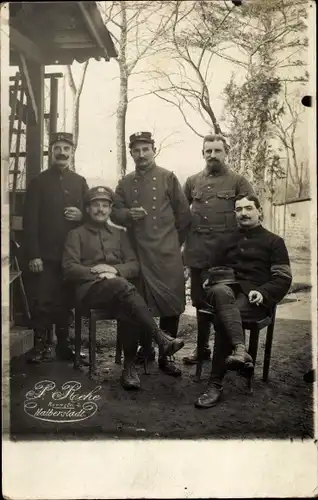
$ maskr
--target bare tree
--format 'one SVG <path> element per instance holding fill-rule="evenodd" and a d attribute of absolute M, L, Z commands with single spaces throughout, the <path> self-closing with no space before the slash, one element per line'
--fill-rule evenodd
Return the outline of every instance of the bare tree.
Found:
<path fill-rule="evenodd" d="M 127 167 L 126 142 L 126 120 L 129 101 L 140 96 L 130 96 L 129 80 L 132 75 L 143 75 L 143 71 L 138 72 L 137 67 L 140 62 L 154 54 L 164 47 L 164 40 L 170 18 L 162 12 L 162 2 L 152 1 L 123 1 L 99 2 L 105 23 L 114 41 L 118 54 L 117 62 L 119 66 L 119 97 L 116 115 L 117 155 L 118 176 L 125 175 Z"/>
<path fill-rule="evenodd" d="M 71 66 L 67 64 L 66 68 L 69 85 L 72 92 L 73 98 L 72 123 L 72 130 L 74 142 L 74 155 L 72 156 L 70 168 L 75 172 L 75 152 L 77 148 L 78 144 L 79 130 L 79 120 L 80 104 L 80 100 L 85 80 L 85 78 L 89 62 L 89 59 L 83 64 L 81 73 L 78 80 L 79 80 L 77 85 L 75 81 Z"/>
<path fill-rule="evenodd" d="M 154 69 L 154 75 L 159 83 L 152 93 L 178 108 L 185 122 L 193 132 L 200 136 L 205 135 L 199 130 L 208 128 L 216 132 L 222 132 L 220 122 L 214 110 L 213 95 L 213 62 L 216 57 L 231 63 L 250 75 L 258 71 L 260 64 L 266 64 L 266 71 L 283 81 L 305 81 L 308 75 L 304 73 L 305 62 L 300 58 L 301 52 L 307 45 L 308 41 L 304 33 L 306 26 L 304 20 L 306 16 L 306 3 L 302 0 L 269 0 L 265 2 L 259 0 L 245 1 L 241 7 L 237 8 L 229 1 L 200 1 L 184 2 L 177 0 L 168 3 L 173 11 L 173 23 L 169 43 L 171 57 L 178 67 L 174 73 L 168 72 L 163 69 Z M 291 67 L 295 68 L 299 66 L 300 74 L 291 78 L 288 73 Z M 198 117 L 202 119 L 198 126 Z"/>
<path fill-rule="evenodd" d="M 290 181 L 294 188 L 296 197 L 303 197 L 308 188 L 307 184 L 308 178 L 308 166 L 305 161 L 300 161 L 299 156 L 299 148 L 297 148 L 297 135 L 302 124 L 302 117 L 305 113 L 304 107 L 302 106 L 300 92 L 290 92 L 286 81 L 283 86 L 283 97 L 282 101 L 285 109 L 285 113 L 271 116 L 273 131 L 274 136 L 280 141 L 286 156 L 286 179 Z"/>

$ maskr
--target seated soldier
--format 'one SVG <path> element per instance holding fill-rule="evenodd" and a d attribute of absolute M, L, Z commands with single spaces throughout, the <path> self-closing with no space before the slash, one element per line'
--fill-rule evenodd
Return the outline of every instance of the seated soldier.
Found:
<path fill-rule="evenodd" d="M 292 281 L 289 256 L 283 239 L 261 226 L 262 212 L 258 198 L 252 195 L 238 197 L 235 203 L 235 211 L 238 224 L 237 230 L 233 234 L 221 236 L 216 242 L 216 248 L 211 258 L 209 265 L 212 269 L 203 273 L 202 278 L 207 302 L 212 306 L 215 311 L 214 321 L 215 331 L 215 339 L 211 374 L 207 390 L 196 401 L 195 406 L 201 408 L 209 408 L 217 404 L 222 394 L 222 381 L 227 369 L 240 370 L 244 371 L 245 367 L 251 368 L 252 359 L 246 350 L 242 319 L 252 319 L 259 320 L 265 318 L 271 311 L 274 305 L 278 303 L 288 292 Z M 226 266 L 224 280 L 219 280 L 216 266 Z"/>
<path fill-rule="evenodd" d="M 145 332 L 147 336 L 146 343 L 150 348 L 153 338 L 159 346 L 159 353 L 169 357 L 183 347 L 184 343 L 181 339 L 174 339 L 159 329 L 148 309 L 144 300 L 128 280 L 135 278 L 139 272 L 139 265 L 134 251 L 129 241 L 125 230 L 108 225 L 107 221 L 111 211 L 113 199 L 113 192 L 109 188 L 100 186 L 89 190 L 86 198 L 85 207 L 87 221 L 80 227 L 73 230 L 68 234 L 64 249 L 63 262 L 63 268 L 66 279 L 74 283 L 77 302 L 86 308 L 105 308 L 111 316 L 125 323 L 126 328 L 120 328 L 124 353 L 124 368 L 121 378 L 121 383 L 125 389 L 138 389 L 141 385 L 134 363 L 138 345 L 139 331 Z"/>

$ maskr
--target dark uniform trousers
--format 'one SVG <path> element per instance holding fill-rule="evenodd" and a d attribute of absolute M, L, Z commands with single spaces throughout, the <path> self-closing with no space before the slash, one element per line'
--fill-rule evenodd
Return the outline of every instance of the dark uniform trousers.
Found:
<path fill-rule="evenodd" d="M 145 340 L 144 347 L 150 348 L 152 338 L 151 334 L 157 329 L 156 324 L 144 300 L 138 292 L 134 285 L 124 278 L 120 277 L 94 283 L 89 289 L 82 300 L 82 304 L 86 307 L 103 309 L 109 311 L 110 317 L 117 319 L 119 323 L 118 328 L 120 334 L 126 360 L 133 360 L 135 357 L 139 340 Z M 143 337 L 142 332 L 147 332 L 147 339 Z"/>
<path fill-rule="evenodd" d="M 74 297 L 73 290 L 67 285 L 63 279 L 61 265 L 59 262 L 43 261 L 43 271 L 39 273 L 26 272 L 26 283 L 29 297 L 32 320 L 32 326 L 36 331 L 50 328 L 54 323 L 58 330 L 63 329 L 67 330 L 69 317 L 69 311 L 74 305 Z"/>
<path fill-rule="evenodd" d="M 268 309 L 263 305 L 256 306 L 255 304 L 250 304 L 248 298 L 243 292 L 239 284 L 233 285 L 217 284 L 210 287 L 206 292 L 206 301 L 215 308 L 216 313 L 214 319 L 215 335 L 214 348 L 213 352 L 211 377 L 210 381 L 217 385 L 221 385 L 226 371 L 226 367 L 225 360 L 232 352 L 234 346 L 238 344 L 244 344 L 245 340 L 244 331 L 242 325 L 242 319 L 252 319 L 259 320 L 265 318 L 268 313 Z"/>
<path fill-rule="evenodd" d="M 191 298 L 193 306 L 197 309 L 197 325 L 198 331 L 203 339 L 204 345 L 207 350 L 209 347 L 210 323 L 209 319 L 206 315 L 199 312 L 200 308 L 206 308 L 206 298 L 204 290 L 202 286 L 202 274 L 205 269 L 194 268 L 190 268 L 191 292 Z"/>

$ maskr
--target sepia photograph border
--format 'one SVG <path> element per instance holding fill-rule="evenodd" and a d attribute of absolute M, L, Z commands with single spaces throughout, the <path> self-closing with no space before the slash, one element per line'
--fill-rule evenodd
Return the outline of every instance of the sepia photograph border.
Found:
<path fill-rule="evenodd" d="M 4 497 L 12 499 L 145 498 L 217 498 L 314 497 L 318 494 L 317 463 L 317 381 L 314 385 L 315 438 L 302 441 L 292 440 L 218 440 L 214 439 L 194 440 L 135 440 L 48 441 L 12 442 L 3 432 L 2 457 L 2 487 Z M 311 230 L 312 324 L 312 347 L 313 365 L 317 370 L 317 233 L 316 116 L 316 80 L 312 76 L 308 86 L 312 100 L 312 107 L 307 109 L 307 118 L 310 124 L 309 156 L 311 189 Z M 9 78 L 2 69 L 9 64 L 8 4 L 1 6 L 1 144 L 8 142 L 9 96 L 2 92 L 4 78 Z M 8 173 L 1 165 L 1 226 L 2 236 L 1 247 L 2 257 L 9 254 L 9 232 Z M 309 45 L 310 75 L 316 75 L 316 6 L 313 1 L 313 8 L 309 10 Z M 5 267 L 2 271 L 2 332 L 9 327 L 9 276 Z M 2 415 L 3 429 L 9 425 L 9 382 L 2 381 Z M 2 335 L 2 370 L 6 369 L 9 362 L 8 335 Z M 1 162 L 3 158 L 1 146 Z"/>

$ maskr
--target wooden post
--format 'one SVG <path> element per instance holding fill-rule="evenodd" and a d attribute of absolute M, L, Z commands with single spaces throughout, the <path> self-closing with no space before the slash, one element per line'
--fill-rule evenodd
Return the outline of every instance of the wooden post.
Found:
<path fill-rule="evenodd" d="M 28 61 L 29 76 L 38 112 L 38 119 L 36 124 L 31 113 L 28 113 L 27 121 L 26 142 L 26 187 L 27 187 L 31 179 L 41 172 L 43 164 L 43 147 L 44 125 L 44 65 L 34 62 Z M 32 106 L 31 105 L 28 101 L 28 106 Z"/>
<path fill-rule="evenodd" d="M 57 125 L 58 105 L 58 79 L 54 77 L 53 76 L 50 80 L 50 136 L 57 131 Z"/>

